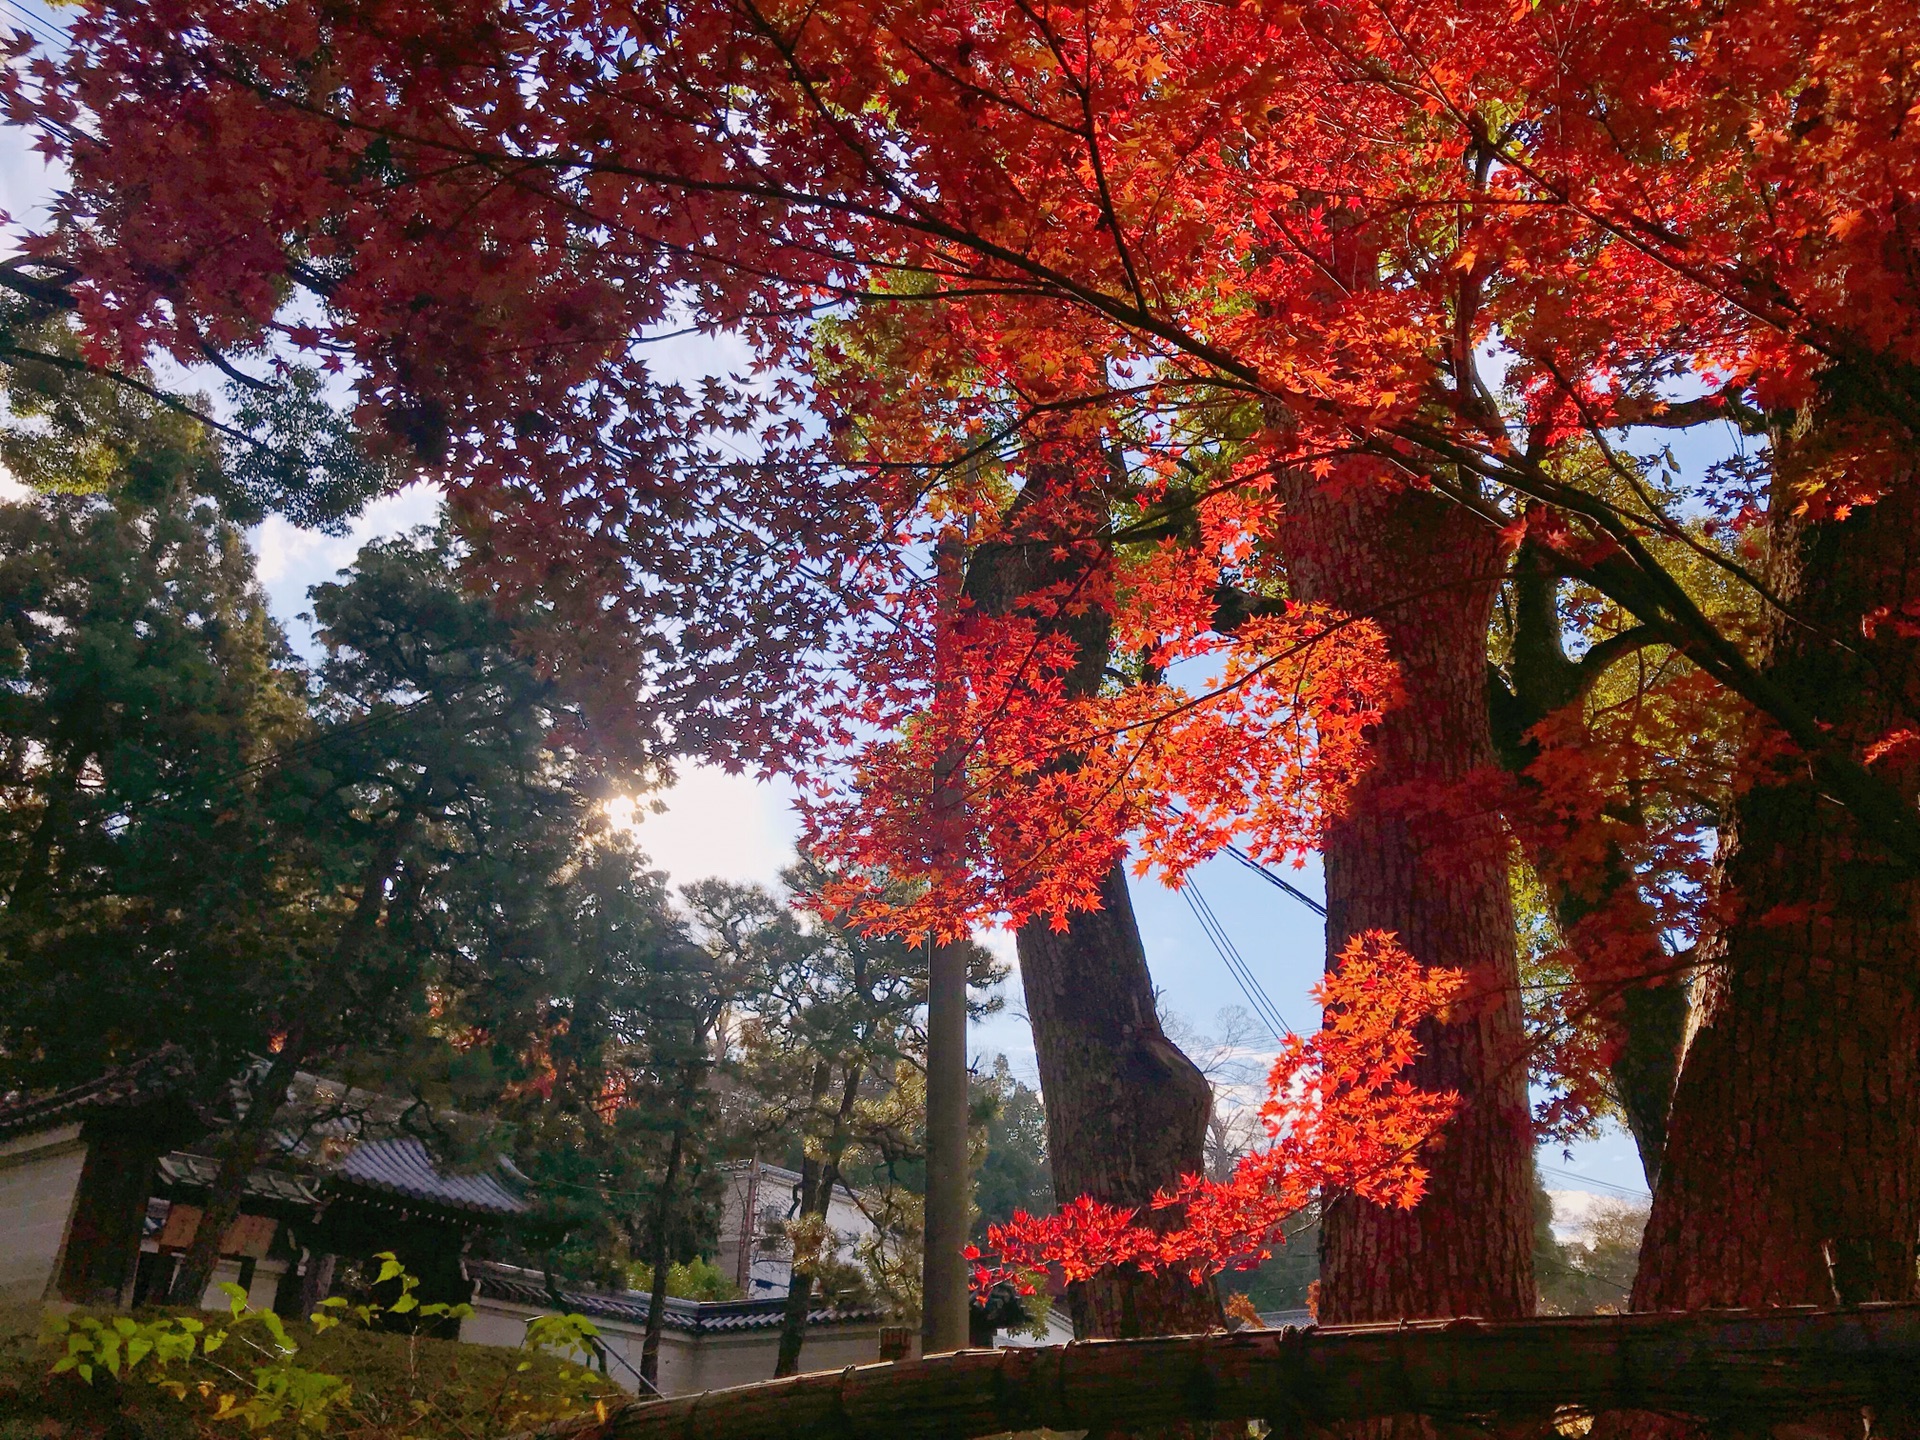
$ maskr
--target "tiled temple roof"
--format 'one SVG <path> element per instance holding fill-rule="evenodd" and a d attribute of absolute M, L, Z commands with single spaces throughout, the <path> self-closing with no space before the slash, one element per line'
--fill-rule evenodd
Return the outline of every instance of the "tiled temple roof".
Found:
<path fill-rule="evenodd" d="M 77 1122 L 98 1111 L 129 1109 L 163 1099 L 184 1087 L 193 1078 L 193 1067 L 186 1051 L 170 1044 L 141 1060 L 110 1070 L 93 1080 L 52 1093 L 0 1103 L 0 1137 L 22 1135 Z"/>
<path fill-rule="evenodd" d="M 425 1144 L 413 1137 L 360 1141 L 330 1178 L 336 1186 L 361 1188 L 440 1208 L 493 1217 L 521 1214 L 528 1209 L 527 1201 L 505 1184 L 495 1170 L 450 1174 L 440 1171 Z"/>
<path fill-rule="evenodd" d="M 694 1301 L 671 1297 L 667 1298 L 663 1327 L 684 1333 L 709 1334 L 776 1329 L 782 1324 L 785 1298 L 735 1301 Z M 477 1283 L 476 1297 L 499 1299 L 550 1311 L 556 1307 L 539 1272 L 491 1263 L 469 1263 L 469 1268 Z M 557 1291 L 563 1309 L 595 1318 L 645 1326 L 651 1297 L 638 1291 L 611 1292 L 564 1286 Z M 809 1311 L 808 1326 L 876 1323 L 886 1318 L 883 1311 L 866 1307 L 837 1308 L 828 1306 Z"/>

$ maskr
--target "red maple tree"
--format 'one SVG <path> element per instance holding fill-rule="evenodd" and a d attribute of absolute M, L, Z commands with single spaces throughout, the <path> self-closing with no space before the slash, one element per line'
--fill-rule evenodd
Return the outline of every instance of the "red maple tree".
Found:
<path fill-rule="evenodd" d="M 1705 1029 L 1678 1090 L 1674 1175 L 1651 1232 L 1678 1298 L 1805 1296 L 1827 1240 L 1865 1245 L 1874 1288 L 1897 1286 L 1894 1237 L 1914 1230 L 1920 1087 L 1882 1064 L 1913 1017 L 1899 987 L 1920 830 L 1899 739 L 1915 726 L 1912 638 L 1877 617 L 1904 614 L 1920 328 L 1914 307 L 1912 9 L 1889 0 L 1225 5 L 846 0 L 796 9 L 727 0 L 651 12 L 595 0 L 440 5 L 97 0 L 75 20 L 70 51 L 14 69 L 6 100 L 73 175 L 31 283 L 66 287 L 103 363 L 306 354 L 342 370 L 367 429 L 447 479 L 496 584 L 542 590 L 555 609 L 544 645 L 628 741 L 740 763 L 846 762 L 821 790 L 821 837 L 910 876 L 930 866 L 913 808 L 943 757 L 965 750 L 972 821 L 965 872 L 899 923 L 947 934 L 986 914 L 1057 917 L 1089 901 L 1130 826 L 1176 872 L 1239 825 L 1275 857 L 1321 842 L 1354 857 L 1419 854 L 1450 808 L 1490 838 L 1507 818 L 1567 894 L 1649 846 L 1683 893 L 1700 875 L 1698 835 L 1628 823 L 1617 799 L 1666 758 L 1644 747 L 1609 780 L 1605 719 L 1571 752 L 1545 731 L 1531 787 L 1497 802 L 1472 686 L 1505 558 L 1525 545 L 1685 666 L 1673 685 L 1753 712 L 1720 840 Z M 1074 546 L 1164 532 L 1080 589 L 936 626 L 922 562 L 956 522 L 975 543 Z M 1483 997 L 1513 988 L 1491 839 L 1434 860 L 1471 897 L 1447 913 L 1422 909 L 1403 862 L 1371 878 L 1385 922 L 1423 959 L 1469 950 Z M 1623 431 L 1732 421 L 1774 434 L 1772 493 L 1706 530 L 1700 489 L 1665 484 L 1620 449 Z M 1523 1146 L 1510 994 L 1429 1055 L 1508 1088 L 1475 1101 L 1487 1153 L 1450 1216 L 1496 1181 L 1507 1212 Z M 1142 659 L 1136 684 L 1070 695 L 1071 655 L 1034 615 L 1099 610 Z M 1750 1179 L 1749 1231 L 1790 1238 L 1791 1264 L 1700 1241 L 1709 1177 L 1733 1163 Z M 1720 1154 L 1724 1095 L 1765 1054 L 1778 1141 L 1761 1161 Z M 1615 887 L 1620 943 L 1580 944 L 1589 989 L 1662 963 L 1636 884 Z M 736 336 L 751 352 L 734 374 L 679 381 L 652 360 L 684 328 Z M 1882 1190 L 1805 1180 L 1822 1135 L 1860 1131 L 1857 1171 L 1895 1176 Z M 1039 466 L 1065 466 L 1073 496 L 1024 534 L 1008 512 Z M 1154 672 L 1211 654 L 1225 674 L 1212 698 Z M 1409 543 L 1355 549 L 1353 515 L 1395 516 Z M 1432 595 L 1463 595 L 1446 645 L 1425 648 L 1442 607 L 1394 628 Z M 1692 566 L 1758 600 L 1715 613 Z M 1785 1061 L 1809 978 L 1826 1006 Z M 967 676 L 943 706 L 923 683 L 943 667 Z M 1410 702 L 1383 709 L 1382 646 Z M 1355 745 L 1381 714 L 1370 789 Z M 1887 1124 L 1854 1121 L 1889 1092 Z"/>
<path fill-rule="evenodd" d="M 1466 985 L 1460 972 L 1421 966 L 1387 934 L 1372 931 L 1355 937 L 1313 994 L 1326 1013 L 1322 1028 L 1314 1036 L 1288 1036 L 1267 1077 L 1268 1097 L 1259 1112 L 1269 1143 L 1242 1159 L 1226 1182 L 1192 1174 L 1154 1199 L 1153 1208 L 1177 1215 L 1173 1228 L 1143 1224 L 1138 1212 L 1080 1197 L 1045 1218 L 1022 1213 L 989 1228 L 989 1262 L 975 1265 L 978 1291 L 1053 1265 L 1071 1285 L 1112 1266 L 1184 1272 L 1194 1283 L 1228 1268 L 1256 1268 L 1284 1241 L 1284 1223 L 1335 1194 L 1352 1194 L 1373 1203 L 1410 1209 L 1421 1201 L 1427 1175 L 1420 1152 L 1459 1108 L 1458 1094 L 1419 1090 L 1403 1074 L 1418 1053 L 1415 1025 L 1441 1012 Z"/>

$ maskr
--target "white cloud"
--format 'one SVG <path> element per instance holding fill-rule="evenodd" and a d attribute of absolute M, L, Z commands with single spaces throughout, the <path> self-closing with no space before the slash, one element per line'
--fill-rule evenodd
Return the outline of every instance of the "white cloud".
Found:
<path fill-rule="evenodd" d="M 363 545 L 419 526 L 437 523 L 443 498 L 438 488 L 421 482 L 372 502 L 355 518 L 346 534 L 337 536 L 298 527 L 279 515 L 271 516 L 251 535 L 257 558 L 257 573 L 274 614 L 286 625 L 297 646 L 305 649 L 308 631 L 296 617 L 308 611 L 308 591 L 317 584 L 331 580 L 353 560 Z"/>

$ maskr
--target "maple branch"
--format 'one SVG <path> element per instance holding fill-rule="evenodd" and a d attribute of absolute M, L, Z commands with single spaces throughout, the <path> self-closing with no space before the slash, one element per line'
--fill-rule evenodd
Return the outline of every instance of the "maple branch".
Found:
<path fill-rule="evenodd" d="M 219 433 L 269 454 L 277 453 L 274 447 L 250 434 L 223 422 L 173 395 L 114 368 L 59 354 L 28 349 L 0 339 L 0 358 L 42 363 L 71 372 L 102 377 L 153 400 L 171 410 L 200 422 Z"/>
<path fill-rule="evenodd" d="M 1749 569 L 1698 540 L 1688 529 L 1669 517 L 1646 488 L 1641 476 L 1621 459 L 1606 437 L 1606 429 L 1583 397 L 1551 357 L 1540 356 L 1537 362 L 1545 367 L 1577 410 L 1610 471 L 1633 491 L 1647 511 L 1646 523 L 1659 533 L 1682 544 L 1707 561 L 1735 577 L 1785 618 L 1807 630 L 1814 628 L 1795 614 L 1777 592 Z M 1830 633 L 1822 638 L 1850 649 Z"/>
<path fill-rule="evenodd" d="M 1920 871 L 1920 815 L 1899 790 L 1833 743 L 1820 719 L 1750 661 L 1714 623 L 1618 513 L 1597 498 L 1554 481 L 1537 462 L 1521 456 L 1497 464 L 1442 434 L 1410 424 L 1425 446 L 1475 474 L 1507 485 L 1589 521 L 1615 547 L 1609 555 L 1587 562 L 1561 548 L 1549 547 L 1557 565 L 1618 603 L 1713 678 L 1775 720 L 1807 757 L 1832 798 L 1856 813 L 1864 827 L 1906 866 Z M 1421 478 L 1502 529 L 1508 520 L 1498 509 L 1436 473 Z M 1373 452 L 1402 467 L 1405 459 L 1382 447 Z"/>
<path fill-rule="evenodd" d="M 1327 407 L 1310 395 L 1289 391 L 1265 380 L 1256 367 L 1206 341 L 1141 302 L 1122 299 L 1024 253 L 936 215 L 904 195 L 900 187 L 835 125 L 832 130 L 867 165 L 874 184 L 900 208 L 891 208 L 844 193 L 801 190 L 774 179 L 717 180 L 578 155 L 521 155 L 373 124 L 267 88 L 210 62 L 210 68 L 267 102 L 328 123 L 340 130 L 440 151 L 478 163 L 559 175 L 607 174 L 634 180 L 668 191 L 761 200 L 870 221 L 948 244 L 1009 266 L 1123 327 L 1162 341 L 1259 392 L 1300 408 L 1305 413 L 1326 413 Z M 750 5 L 745 8 L 790 65 L 796 81 L 823 116 L 830 114 L 790 47 Z M 575 204 L 578 213 L 618 230 L 626 227 Z M 746 164 L 763 174 L 748 155 Z"/>
<path fill-rule="evenodd" d="M 69 288 L 78 273 L 74 268 L 61 262 L 25 256 L 16 256 L 0 264 L 0 285 L 55 311 L 70 311 L 77 308 L 78 302 Z M 58 278 L 50 280 L 42 279 L 27 273 L 29 266 L 50 271 Z"/>
<path fill-rule="evenodd" d="M 1579 692 L 1585 694 L 1615 661 L 1640 650 L 1663 642 L 1655 627 L 1639 624 L 1607 636 L 1594 643 L 1576 663 L 1579 674 Z"/>
<path fill-rule="evenodd" d="M 204 358 L 235 382 L 257 393 L 272 393 L 278 388 L 272 383 L 247 375 L 234 366 L 209 342 L 202 340 L 199 347 Z"/>
<path fill-rule="evenodd" d="M 1629 400 L 1618 402 L 1615 407 L 1623 425 L 1664 429 L 1685 429 L 1719 420 L 1730 423 L 1747 436 L 1764 436 L 1768 434 L 1767 416 L 1762 411 L 1745 400 L 1742 385 L 1729 385 L 1717 391 L 1685 401 L 1671 402 L 1652 400 L 1637 403 Z"/>

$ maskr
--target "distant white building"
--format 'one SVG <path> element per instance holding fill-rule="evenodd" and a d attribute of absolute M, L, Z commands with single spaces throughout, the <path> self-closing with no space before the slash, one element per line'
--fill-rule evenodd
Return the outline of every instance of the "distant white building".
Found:
<path fill-rule="evenodd" d="M 716 1267 L 750 1300 L 784 1297 L 791 1286 L 792 1256 L 783 1225 L 798 1215 L 801 1176 L 797 1172 L 756 1159 L 727 1166 L 726 1188 L 715 1256 Z M 835 1185 L 825 1222 L 836 1239 L 835 1255 L 851 1263 L 858 1244 L 875 1233 L 875 1226 L 862 1210 L 853 1192 L 843 1185 Z"/>

